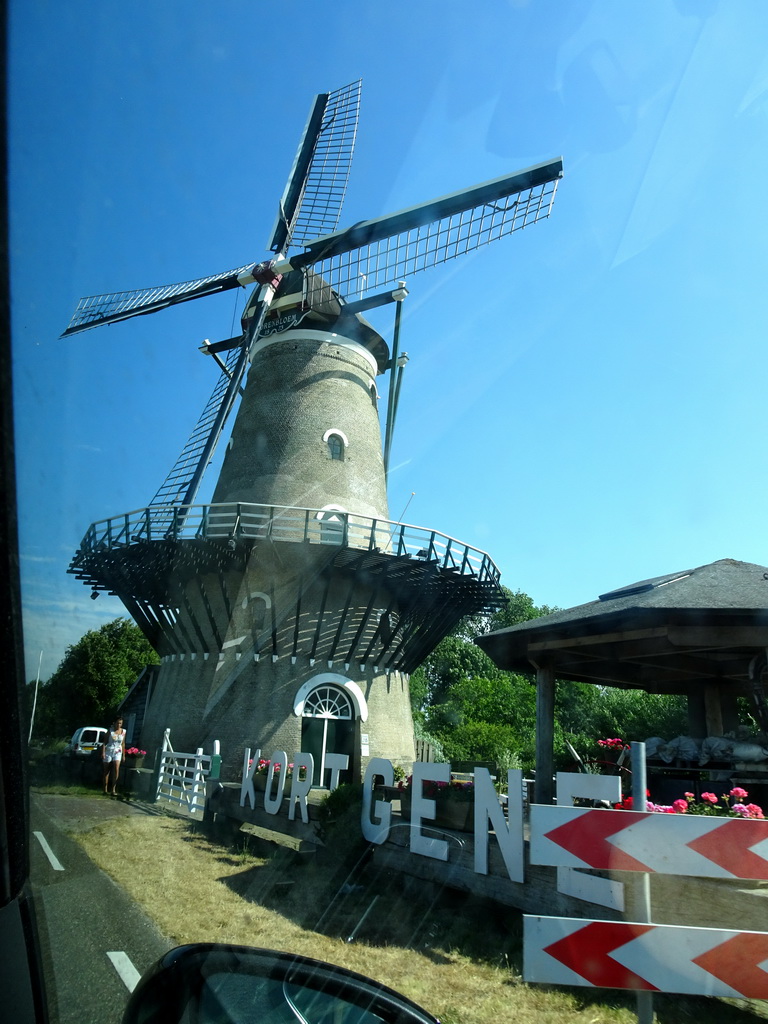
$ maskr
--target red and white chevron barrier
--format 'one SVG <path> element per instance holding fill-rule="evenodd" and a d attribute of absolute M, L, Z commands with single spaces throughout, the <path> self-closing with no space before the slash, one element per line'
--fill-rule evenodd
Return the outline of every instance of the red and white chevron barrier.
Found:
<path fill-rule="evenodd" d="M 719 878 L 768 879 L 768 820 L 578 808 L 564 806 L 532 805 L 531 811 L 530 861 L 537 864 L 580 867 Z"/>
<path fill-rule="evenodd" d="M 724 997 L 768 999 L 768 934 L 760 932 L 740 932 L 722 929 L 524 916 L 524 980 L 528 982 L 641 990 Z"/>

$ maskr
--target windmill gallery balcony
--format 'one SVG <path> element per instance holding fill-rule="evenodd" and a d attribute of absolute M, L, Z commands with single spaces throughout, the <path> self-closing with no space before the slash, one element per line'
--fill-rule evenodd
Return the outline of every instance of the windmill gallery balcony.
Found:
<path fill-rule="evenodd" d="M 302 620 L 301 602 L 309 587 L 320 588 L 319 607 L 334 608 L 339 627 L 320 621 L 311 630 L 281 629 L 274 612 L 277 600 L 266 602 L 273 615 L 266 615 L 253 635 L 253 653 L 339 661 L 360 660 L 362 651 L 382 665 L 410 673 L 462 615 L 501 606 L 500 572 L 487 554 L 434 530 L 334 510 L 229 503 L 185 506 L 152 506 L 91 524 L 68 570 L 92 589 L 95 596 L 102 590 L 118 595 L 162 656 L 190 652 L 219 653 L 224 645 L 223 618 L 230 618 L 243 598 L 232 590 L 233 575 L 259 565 L 260 579 L 270 579 L 270 558 L 294 565 L 305 583 L 296 589 L 291 622 Z M 209 615 L 213 633 L 194 621 L 185 642 L 178 627 L 189 604 L 184 588 L 190 582 L 204 590 L 202 605 L 210 611 L 216 600 L 223 612 Z M 363 579 L 372 596 L 362 612 L 351 596 Z M 347 589 L 350 598 L 339 600 L 339 592 Z M 258 588 L 268 593 L 268 582 Z"/>

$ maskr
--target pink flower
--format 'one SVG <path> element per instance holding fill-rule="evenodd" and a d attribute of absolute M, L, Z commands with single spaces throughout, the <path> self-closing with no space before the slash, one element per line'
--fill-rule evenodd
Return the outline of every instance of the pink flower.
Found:
<path fill-rule="evenodd" d="M 718 802 L 718 797 L 714 794 L 709 792 L 705 792 L 701 794 L 701 799 L 706 802 L 710 803 L 712 805 L 716 805 Z"/>
<path fill-rule="evenodd" d="M 694 794 L 690 792 L 689 792 L 684 793 L 685 800 L 689 802 L 694 800 Z"/>
<path fill-rule="evenodd" d="M 608 738 L 597 741 L 598 745 L 604 747 L 614 749 L 621 749 L 626 746 L 621 738 Z"/>
<path fill-rule="evenodd" d="M 673 802 L 672 807 L 675 813 L 686 813 L 688 809 L 688 801 L 684 799 L 678 799 Z"/>
<path fill-rule="evenodd" d="M 747 798 L 748 792 L 740 787 L 734 787 L 730 792 L 730 796 L 740 800 Z"/>
<path fill-rule="evenodd" d="M 762 819 L 764 818 L 764 814 L 761 807 L 755 804 L 747 804 L 745 810 L 747 811 L 750 818 L 757 818 Z"/>
<path fill-rule="evenodd" d="M 741 803 L 734 803 L 731 809 L 737 816 L 746 817 L 750 816 L 745 805 Z"/>

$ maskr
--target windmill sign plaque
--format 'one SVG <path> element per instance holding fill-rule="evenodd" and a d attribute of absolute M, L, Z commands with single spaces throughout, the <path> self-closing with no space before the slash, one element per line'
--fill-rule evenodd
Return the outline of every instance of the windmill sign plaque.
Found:
<path fill-rule="evenodd" d="M 265 321 L 260 333 L 260 337 L 264 338 L 290 329 L 299 325 L 310 310 L 296 311 Z"/>

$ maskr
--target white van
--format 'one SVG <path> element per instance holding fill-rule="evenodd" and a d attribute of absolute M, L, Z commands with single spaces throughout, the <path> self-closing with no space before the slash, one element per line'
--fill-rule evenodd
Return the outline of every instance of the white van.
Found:
<path fill-rule="evenodd" d="M 99 727 L 83 727 L 76 730 L 71 739 L 65 748 L 65 753 L 71 756 L 87 756 L 98 750 L 104 741 L 107 733 L 107 729 Z"/>

